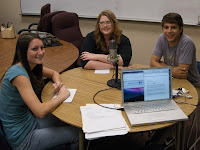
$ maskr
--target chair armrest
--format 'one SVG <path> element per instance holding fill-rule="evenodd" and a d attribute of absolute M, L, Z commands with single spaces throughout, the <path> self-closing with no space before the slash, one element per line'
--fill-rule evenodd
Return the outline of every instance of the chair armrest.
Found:
<path fill-rule="evenodd" d="M 21 32 L 28 31 L 28 32 L 35 31 L 39 31 L 36 29 L 22 29 L 18 31 L 18 34 L 21 34 Z"/>
<path fill-rule="evenodd" d="M 28 28 L 29 29 L 31 29 L 32 26 L 37 25 L 38 27 L 38 23 L 33 23 L 29 25 Z"/>

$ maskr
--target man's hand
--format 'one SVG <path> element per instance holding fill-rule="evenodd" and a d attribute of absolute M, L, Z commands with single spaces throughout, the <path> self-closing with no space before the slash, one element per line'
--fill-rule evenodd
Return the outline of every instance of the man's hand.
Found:
<path fill-rule="evenodd" d="M 187 72 L 186 68 L 178 67 L 173 67 L 172 70 L 172 76 L 176 78 L 179 78 L 186 79 L 188 75 L 188 70 Z"/>

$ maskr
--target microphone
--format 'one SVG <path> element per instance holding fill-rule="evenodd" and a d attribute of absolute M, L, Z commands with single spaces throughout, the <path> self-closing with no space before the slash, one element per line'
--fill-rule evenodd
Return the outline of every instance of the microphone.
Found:
<path fill-rule="evenodd" d="M 108 61 L 113 64 L 113 65 L 115 68 L 115 79 L 112 79 L 107 82 L 107 85 L 111 87 L 116 88 L 121 90 L 121 81 L 122 80 L 118 79 L 118 67 L 119 55 L 117 53 L 117 45 L 115 40 L 110 40 L 109 46 L 109 50 Z"/>
<path fill-rule="evenodd" d="M 109 58 L 111 63 L 112 63 L 115 67 L 116 63 L 118 63 L 119 59 L 118 60 L 117 50 L 117 46 L 115 40 L 110 40 L 109 47 Z"/>

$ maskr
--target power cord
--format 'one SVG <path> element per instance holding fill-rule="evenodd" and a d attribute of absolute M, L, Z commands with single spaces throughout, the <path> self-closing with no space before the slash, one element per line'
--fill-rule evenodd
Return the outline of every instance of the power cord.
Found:
<path fill-rule="evenodd" d="M 197 105 L 189 103 L 184 101 L 174 100 L 175 102 L 180 103 L 188 104 L 193 106 L 197 106 Z"/>
<path fill-rule="evenodd" d="M 105 89 L 98 91 L 95 95 L 94 93 L 93 99 L 94 103 L 102 107 L 110 109 L 119 110 L 123 111 L 125 109 L 122 107 L 118 107 L 120 108 L 114 107 L 116 108 L 110 107 L 108 107 L 100 104 L 95 101 L 95 99 L 96 95 L 100 93 L 101 92 L 112 89 L 113 87 Z"/>
<path fill-rule="evenodd" d="M 189 90 L 182 88 L 178 88 L 178 90 L 171 89 L 174 90 L 175 94 L 174 92 L 173 97 L 175 97 L 175 98 L 179 96 L 183 96 L 185 99 L 185 101 L 174 100 L 175 102 L 180 103 L 188 104 L 194 106 L 199 106 L 197 105 L 186 102 L 187 98 L 190 99 L 192 98 L 192 96 L 187 94 L 189 91 Z M 177 91 L 179 92 L 176 92 Z"/>
<path fill-rule="evenodd" d="M 112 108 L 114 107 L 108 107 L 100 104 L 95 101 L 95 99 L 96 95 L 100 93 L 101 92 L 112 89 L 113 88 L 117 88 L 117 85 L 114 86 L 116 87 L 113 87 L 105 89 L 99 91 L 94 94 L 93 99 L 94 103 L 102 107 L 110 109 L 118 110 L 122 110 L 123 112 L 124 108 L 122 107 L 120 107 L 116 108 L 118 107 Z M 113 72 L 113 74 L 111 79 L 114 79 L 115 73 L 116 75 L 115 69 L 114 67 Z M 121 79 L 121 73 L 118 72 L 118 73 L 120 76 Z M 116 66 L 115 65 L 115 67 L 116 67 Z"/>

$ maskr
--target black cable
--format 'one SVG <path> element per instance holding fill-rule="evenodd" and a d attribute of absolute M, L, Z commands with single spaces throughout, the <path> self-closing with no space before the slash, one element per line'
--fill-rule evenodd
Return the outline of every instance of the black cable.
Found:
<path fill-rule="evenodd" d="M 110 88 L 104 89 L 99 91 L 94 94 L 93 99 L 94 103 L 102 107 L 110 109 L 119 110 L 123 110 L 121 111 L 125 110 L 121 107 L 122 108 L 114 108 L 105 106 L 100 104 L 95 101 L 95 98 L 98 93 L 108 90 L 114 88 L 112 87 Z"/>
<path fill-rule="evenodd" d="M 184 101 L 174 100 L 176 103 L 180 103 L 187 104 L 194 106 L 198 106 L 199 105 L 192 104 Z"/>
<path fill-rule="evenodd" d="M 118 110 L 122 110 L 123 112 L 124 108 L 123 107 L 119 108 L 114 108 L 105 106 L 100 104 L 95 101 L 95 98 L 98 93 L 105 91 L 110 89 L 118 87 L 117 86 L 116 84 L 116 87 L 113 87 L 105 89 L 99 91 L 94 94 L 93 99 L 94 103 L 102 107 L 110 109 Z M 113 74 L 111 79 L 114 79 L 115 73 L 115 69 L 113 69 Z M 118 73 L 120 76 L 121 79 L 121 75 L 118 71 Z"/>

